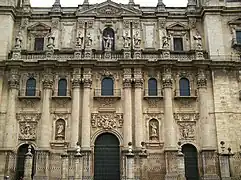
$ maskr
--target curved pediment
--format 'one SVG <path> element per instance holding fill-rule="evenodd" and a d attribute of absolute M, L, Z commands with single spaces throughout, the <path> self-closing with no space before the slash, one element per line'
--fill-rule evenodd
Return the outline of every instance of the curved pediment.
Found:
<path fill-rule="evenodd" d="M 141 11 L 135 8 L 131 8 L 125 5 L 116 3 L 109 0 L 106 1 L 102 3 L 98 4 L 97 4 L 86 10 L 80 10 L 76 13 L 80 16 L 102 16 L 106 17 L 129 16 L 139 16 L 141 15 Z"/>

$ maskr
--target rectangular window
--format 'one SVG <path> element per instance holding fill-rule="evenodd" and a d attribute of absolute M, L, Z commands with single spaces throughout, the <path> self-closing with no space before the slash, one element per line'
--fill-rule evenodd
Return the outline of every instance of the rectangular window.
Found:
<path fill-rule="evenodd" d="M 44 38 L 35 38 L 35 42 L 34 49 L 36 51 L 43 51 L 44 49 Z"/>
<path fill-rule="evenodd" d="M 175 51 L 183 51 L 183 39 L 181 38 L 173 38 L 174 50 Z"/>
<path fill-rule="evenodd" d="M 241 44 L 241 31 L 236 31 L 236 36 L 237 44 Z"/>

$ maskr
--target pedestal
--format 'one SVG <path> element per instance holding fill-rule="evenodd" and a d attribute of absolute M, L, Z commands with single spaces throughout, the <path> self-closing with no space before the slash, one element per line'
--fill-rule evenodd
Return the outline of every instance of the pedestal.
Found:
<path fill-rule="evenodd" d="M 17 60 L 21 59 L 21 49 L 13 49 L 12 56 L 12 60 Z"/>
<path fill-rule="evenodd" d="M 92 50 L 90 49 L 86 49 L 84 53 L 84 58 L 87 59 L 91 59 L 92 57 Z"/>
<path fill-rule="evenodd" d="M 74 58 L 77 59 L 81 59 L 82 57 L 82 53 L 81 49 L 77 49 L 74 53 Z"/>
<path fill-rule="evenodd" d="M 129 180 L 133 180 L 134 178 L 134 155 L 133 153 L 130 153 L 126 154 L 126 179 Z"/>
<path fill-rule="evenodd" d="M 141 50 L 139 49 L 135 49 L 134 52 L 133 58 L 136 59 L 141 59 L 142 53 L 141 55 Z"/>
<path fill-rule="evenodd" d="M 124 59 L 131 59 L 131 50 L 124 50 Z"/>
<path fill-rule="evenodd" d="M 221 153 L 219 156 L 220 171 L 221 179 L 229 179 L 231 177 L 230 164 L 230 154 L 226 153 Z"/>
<path fill-rule="evenodd" d="M 104 54 L 104 58 L 107 59 L 111 59 L 111 49 L 106 49 L 108 50 L 105 50 Z"/>
<path fill-rule="evenodd" d="M 83 158 L 82 154 L 78 153 L 76 153 L 74 157 L 75 159 L 75 165 L 74 174 L 74 178 L 81 180 L 83 175 Z"/>
<path fill-rule="evenodd" d="M 68 155 L 67 154 L 63 154 L 61 155 L 62 161 L 61 178 L 63 179 L 67 179 L 68 177 Z"/>
<path fill-rule="evenodd" d="M 183 180 L 187 179 L 185 177 L 185 169 L 184 154 L 182 152 L 178 152 L 177 157 L 178 174 L 178 178 L 180 178 L 177 180 Z"/>
<path fill-rule="evenodd" d="M 165 180 L 178 180 L 179 175 L 178 160 L 177 151 L 165 151 L 166 168 L 166 171 Z"/>
<path fill-rule="evenodd" d="M 33 155 L 31 153 L 31 147 L 30 150 L 25 156 L 25 160 L 24 171 L 24 180 L 32 180 L 32 176 L 31 178 L 32 173 L 33 159 Z"/>
<path fill-rule="evenodd" d="M 195 54 L 196 60 L 204 60 L 205 59 L 204 56 L 203 51 L 195 51 Z"/>
<path fill-rule="evenodd" d="M 162 54 L 163 58 L 166 59 L 170 59 L 170 50 L 164 50 Z"/>

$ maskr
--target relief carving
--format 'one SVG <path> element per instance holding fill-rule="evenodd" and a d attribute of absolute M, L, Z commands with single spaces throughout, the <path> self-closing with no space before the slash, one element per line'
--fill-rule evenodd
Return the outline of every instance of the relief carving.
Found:
<path fill-rule="evenodd" d="M 197 85 L 199 88 L 202 87 L 207 87 L 207 79 L 206 75 L 205 70 L 201 69 L 198 70 L 197 81 Z"/>
<path fill-rule="evenodd" d="M 40 119 L 41 115 L 40 113 L 17 113 L 16 117 L 19 122 L 19 139 L 22 140 L 35 140 L 36 138 L 36 136 L 37 124 Z"/>
<path fill-rule="evenodd" d="M 183 123 L 179 123 L 180 135 L 181 139 L 186 140 L 191 140 L 195 139 L 195 123 L 189 123 L 183 122 L 185 123 L 181 122 Z"/>
<path fill-rule="evenodd" d="M 172 87 L 173 81 L 172 83 L 173 78 L 172 80 L 172 75 L 171 68 L 166 68 L 164 69 L 163 78 L 163 85 L 164 89 L 166 87 Z"/>
<path fill-rule="evenodd" d="M 177 121 L 197 121 L 199 118 L 199 113 L 174 113 L 174 119 Z"/>
<path fill-rule="evenodd" d="M 16 89 L 20 88 L 19 87 L 19 83 L 20 79 L 19 75 L 18 70 L 14 69 L 11 69 L 9 75 L 8 82 L 9 88 Z"/>
<path fill-rule="evenodd" d="M 123 125 L 123 114 L 121 113 L 92 113 L 91 121 L 92 127 L 97 128 L 110 129 L 121 128 Z"/>

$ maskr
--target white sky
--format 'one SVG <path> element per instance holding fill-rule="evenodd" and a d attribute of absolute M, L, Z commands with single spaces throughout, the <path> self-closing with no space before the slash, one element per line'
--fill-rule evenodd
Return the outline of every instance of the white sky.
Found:
<path fill-rule="evenodd" d="M 174 6 L 178 7 L 182 7 L 187 5 L 187 0 L 163 0 L 163 1 L 167 7 L 171 7 Z M 52 6 L 55 0 L 31 0 L 31 5 L 34 6 L 41 7 L 45 7 Z M 77 7 L 78 4 L 82 4 L 84 0 L 60 0 L 62 6 Z M 137 4 L 139 4 L 142 6 L 156 6 L 158 1 L 159 0 L 135 0 L 133 1 Z M 129 0 L 111 0 L 118 3 L 128 4 Z M 90 4 L 99 3 L 106 1 L 104 0 L 89 0 Z"/>

